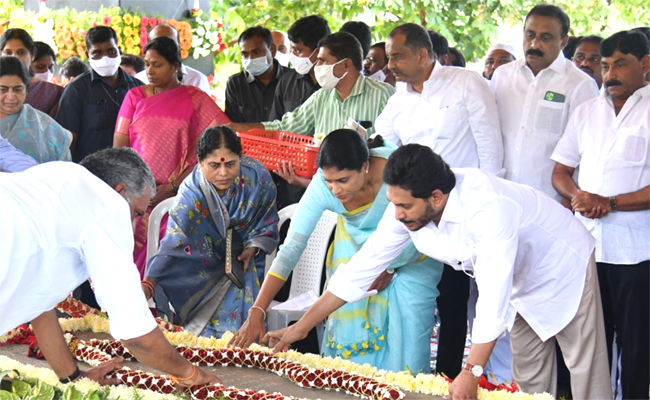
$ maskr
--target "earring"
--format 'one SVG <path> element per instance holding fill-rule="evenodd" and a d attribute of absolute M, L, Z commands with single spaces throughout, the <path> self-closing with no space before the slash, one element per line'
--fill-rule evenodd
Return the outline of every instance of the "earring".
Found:
<path fill-rule="evenodd" d="M 367 169 L 366 172 L 367 175 L 369 173 L 369 169 Z"/>

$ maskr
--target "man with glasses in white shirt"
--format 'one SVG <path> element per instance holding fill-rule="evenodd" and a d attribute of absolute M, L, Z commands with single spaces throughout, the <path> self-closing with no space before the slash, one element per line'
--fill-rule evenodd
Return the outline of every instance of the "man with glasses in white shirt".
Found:
<path fill-rule="evenodd" d="M 647 398 L 650 375 L 649 355 L 650 253 L 650 112 L 650 84 L 644 81 L 644 75 L 650 71 L 650 41 L 641 32 L 623 31 L 613 35 L 601 44 L 602 57 L 602 71 L 606 92 L 580 106 L 569 121 L 566 132 L 558 144 L 551 158 L 556 162 L 553 174 L 553 184 L 559 193 L 571 204 L 576 216 L 596 238 L 596 259 L 603 306 L 609 357 L 612 363 L 612 343 L 615 332 L 621 348 L 621 375 L 622 397 L 628 399 Z M 578 185 L 574 182 L 573 175 L 579 164 Z"/>
<path fill-rule="evenodd" d="M 550 4 L 540 4 L 531 9 L 526 18 L 524 32 L 524 58 L 502 66 L 495 71 L 490 82 L 498 108 L 499 121 L 503 137 L 505 178 L 512 181 L 529 185 L 560 201 L 561 197 L 554 189 L 551 182 L 553 163 L 549 158 L 566 127 L 567 121 L 578 105 L 598 95 L 598 89 L 593 79 L 579 70 L 570 60 L 565 59 L 561 49 L 567 44 L 570 19 L 561 8 Z"/>
<path fill-rule="evenodd" d="M 453 169 L 428 147 L 410 143 L 397 149 L 388 160 L 384 172 L 384 180 L 388 185 L 387 196 L 391 202 L 377 228 L 357 254 L 345 265 L 341 265 L 329 282 L 327 290 L 297 323 L 285 329 L 267 333 L 276 352 L 306 335 L 309 329 L 346 302 L 357 301 L 375 293 L 367 291 L 375 278 L 385 270 L 411 240 L 422 253 L 475 277 L 479 290 L 471 349 L 465 365 L 449 388 L 451 399 L 476 399 L 478 382 L 497 339 L 510 329 L 513 353 L 512 370 L 516 382 L 528 393 L 555 392 L 556 339 L 564 352 L 571 375 L 573 395 L 576 399 L 611 399 L 602 312 L 594 256 L 594 239 L 569 211 L 544 194 L 525 185 L 516 184 L 475 169 Z"/>

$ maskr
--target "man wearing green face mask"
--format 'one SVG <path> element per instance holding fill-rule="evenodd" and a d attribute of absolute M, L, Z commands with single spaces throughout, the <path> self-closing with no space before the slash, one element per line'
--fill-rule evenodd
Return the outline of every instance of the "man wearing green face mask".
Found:
<path fill-rule="evenodd" d="M 258 26 L 245 30 L 238 39 L 240 48 L 243 71 L 233 75 L 228 80 L 226 90 L 226 101 L 225 112 L 233 122 L 254 123 L 267 120 L 274 100 L 274 95 L 279 79 L 285 71 L 278 61 L 274 59 L 276 52 L 276 47 L 273 41 L 271 32 L 265 28 Z"/>

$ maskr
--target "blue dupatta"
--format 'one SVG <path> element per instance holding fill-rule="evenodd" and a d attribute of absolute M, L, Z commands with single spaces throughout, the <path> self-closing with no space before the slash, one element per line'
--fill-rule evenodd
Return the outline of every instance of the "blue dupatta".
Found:
<path fill-rule="evenodd" d="M 48 115 L 35 109 L 28 104 L 24 104 L 17 116 L 10 115 L 0 120 L 0 135 L 9 141 L 15 148 L 32 157 L 39 163 L 54 161 L 71 161 L 70 147 L 72 140 L 72 134 L 67 130 L 63 128 L 53 119 Z"/>
<path fill-rule="evenodd" d="M 201 188 L 201 180 L 205 179 L 198 164 L 183 182 L 169 215 L 166 235 L 161 242 L 160 251 L 149 262 L 147 274 L 157 282 L 183 322 L 190 321 L 207 301 L 215 302 L 210 296 L 219 295 L 218 307 L 203 333 L 209 336 L 238 329 L 245 318 L 257 295 L 263 275 L 265 254 L 273 251 L 279 240 L 277 227 L 278 217 L 275 206 L 276 188 L 267 169 L 257 161 L 242 155 L 240 175 L 224 195 L 220 197 L 212 184 L 208 184 L 210 194 L 216 204 L 214 212 L 218 217 L 212 218 L 204 192 Z M 253 260 L 246 273 L 244 289 L 239 289 L 225 277 L 225 232 L 231 226 L 243 241 L 245 247 L 257 247 L 262 250 Z M 221 285 L 223 290 L 215 292 L 215 285 Z"/>
<path fill-rule="evenodd" d="M 347 303 L 329 316 L 321 349 L 323 355 L 333 357 L 339 356 L 360 364 L 368 363 L 378 368 L 395 371 L 408 369 L 414 372 L 428 372 L 430 367 L 430 339 L 433 329 L 438 283 L 442 273 L 442 264 L 419 253 L 411 241 L 389 268 L 397 270 L 394 278 L 387 288 L 378 294 L 354 303 Z M 284 243 L 274 261 L 269 273 L 284 280 L 295 266 L 306 246 L 308 238 L 324 210 L 330 210 L 339 214 L 334 239 L 327 256 L 327 277 L 331 277 L 340 264 L 347 263 L 376 229 L 389 203 L 386 194 L 387 185 L 383 184 L 374 201 L 349 212 L 327 187 L 320 168 L 311 182 L 296 211 Z M 370 149 L 371 157 L 388 158 L 393 151 L 391 146 Z"/>

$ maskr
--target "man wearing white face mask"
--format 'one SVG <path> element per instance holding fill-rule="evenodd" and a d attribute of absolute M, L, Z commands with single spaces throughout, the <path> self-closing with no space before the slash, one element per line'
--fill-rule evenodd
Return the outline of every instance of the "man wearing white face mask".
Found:
<path fill-rule="evenodd" d="M 254 123 L 268 120 L 274 98 L 274 94 L 279 80 L 285 71 L 278 61 L 274 59 L 276 52 L 276 47 L 273 42 L 271 32 L 265 28 L 258 26 L 245 30 L 238 39 L 244 71 L 229 77 L 226 88 L 225 114 L 234 122 Z"/>
<path fill-rule="evenodd" d="M 73 138 L 71 149 L 73 162 L 78 162 L 86 156 L 100 150 L 113 147 L 113 135 L 119 110 L 126 93 L 132 88 L 143 85 L 140 81 L 128 75 L 120 68 L 121 58 L 121 52 L 117 45 L 117 35 L 112 28 L 104 26 L 97 26 L 89 30 L 86 37 L 87 54 L 91 70 L 80 75 L 66 86 L 61 98 L 56 120 L 61 125 L 72 132 Z"/>
<path fill-rule="evenodd" d="M 373 124 L 395 90 L 390 85 L 366 78 L 361 74 L 362 66 L 362 50 L 359 41 L 351 34 L 344 32 L 338 32 L 325 37 L 319 44 L 318 61 L 314 69 L 315 75 L 322 89 L 314 94 L 304 103 L 293 111 L 284 115 L 281 120 L 270 121 L 259 124 L 232 124 L 233 128 L 238 131 L 253 129 L 279 130 L 308 135 L 319 133 L 325 134 L 344 127 L 349 118 L 361 122 L 366 122 L 369 135 L 374 132 Z M 280 165 L 276 173 L 293 185 L 307 187 L 309 180 L 295 176 L 291 165 Z"/>
<path fill-rule="evenodd" d="M 314 74 L 313 68 L 317 60 L 318 44 L 321 39 L 331 33 L 328 23 L 323 17 L 312 15 L 298 19 L 288 30 L 288 35 L 291 46 L 289 60 L 294 69 L 287 71 L 280 80 L 276 89 L 273 105 L 268 120 L 280 119 L 286 113 L 294 110 L 303 103 L 320 88 Z"/>

